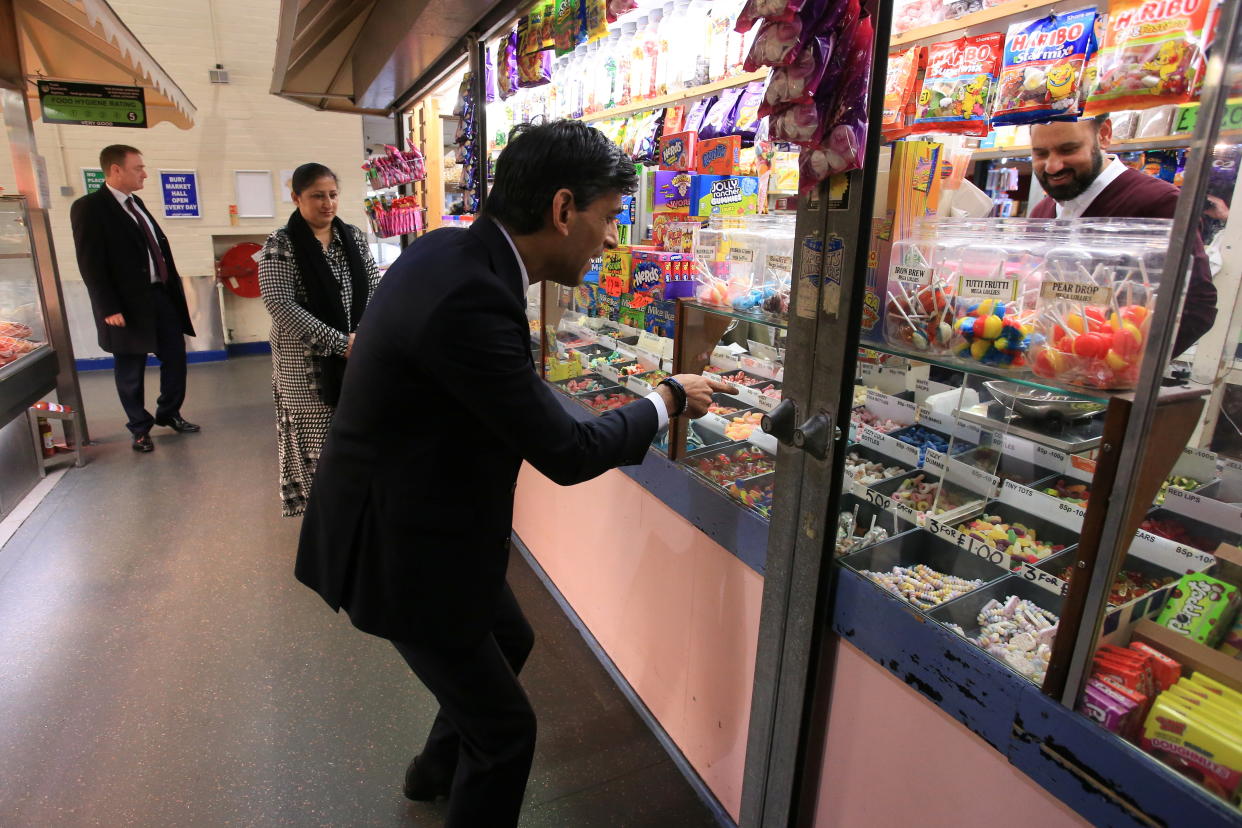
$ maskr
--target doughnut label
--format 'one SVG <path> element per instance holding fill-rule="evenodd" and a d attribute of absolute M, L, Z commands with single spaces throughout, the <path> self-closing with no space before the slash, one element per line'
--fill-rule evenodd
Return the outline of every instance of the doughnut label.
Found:
<path fill-rule="evenodd" d="M 957 284 L 957 293 L 960 298 L 977 299 L 997 299 L 1005 301 L 1016 301 L 1019 287 L 1019 279 L 1006 277 L 994 278 L 968 276 L 963 274 L 958 277 Z"/>
<path fill-rule="evenodd" d="M 1091 305 L 1104 306 L 1110 305 L 1113 297 L 1113 289 L 1109 286 L 1098 285 L 1092 282 L 1066 282 L 1046 281 L 1041 284 L 1040 297 L 1046 300 L 1064 300 Z"/>

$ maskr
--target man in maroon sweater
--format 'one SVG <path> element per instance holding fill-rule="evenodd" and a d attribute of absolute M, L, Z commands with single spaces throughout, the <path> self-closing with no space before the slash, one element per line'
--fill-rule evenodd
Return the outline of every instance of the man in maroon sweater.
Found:
<path fill-rule="evenodd" d="M 1042 124 L 1031 126 L 1033 172 L 1048 195 L 1031 212 L 1031 218 L 1123 217 L 1173 218 L 1180 192 L 1178 187 L 1129 168 L 1105 152 L 1113 134 L 1111 123 L 1106 117 Z M 1208 260 L 1196 228 L 1192 246 L 1193 265 L 1172 356 L 1180 355 L 1212 327 L 1217 313 L 1217 292 L 1211 280 Z"/>

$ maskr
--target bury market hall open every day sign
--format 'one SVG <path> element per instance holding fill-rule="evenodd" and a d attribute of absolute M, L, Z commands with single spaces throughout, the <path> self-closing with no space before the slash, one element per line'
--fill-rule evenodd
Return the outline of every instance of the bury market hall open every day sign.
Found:
<path fill-rule="evenodd" d="M 79 125 L 142 128 L 148 127 L 145 109 L 144 88 L 138 87 L 39 80 L 37 84 L 44 123 Z"/>
<path fill-rule="evenodd" d="M 164 209 L 164 217 L 168 219 L 200 217 L 199 197 L 197 190 L 197 174 L 193 171 L 174 171 L 160 170 L 159 177 Z"/>

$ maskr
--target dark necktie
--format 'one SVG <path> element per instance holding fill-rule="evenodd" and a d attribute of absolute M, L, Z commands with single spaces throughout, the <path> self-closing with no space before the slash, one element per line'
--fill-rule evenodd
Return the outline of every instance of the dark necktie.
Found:
<path fill-rule="evenodd" d="M 167 266 L 161 249 L 148 223 L 138 211 L 132 196 L 126 199 L 126 205 L 144 234 L 151 257 L 155 264 L 158 278 L 161 283 L 166 283 L 168 278 Z"/>

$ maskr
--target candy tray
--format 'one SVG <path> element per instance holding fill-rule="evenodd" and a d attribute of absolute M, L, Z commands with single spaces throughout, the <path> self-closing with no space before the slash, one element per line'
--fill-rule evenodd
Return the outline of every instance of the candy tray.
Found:
<path fill-rule="evenodd" d="M 1180 576 L 1172 571 L 1132 554 L 1127 554 L 1122 560 L 1122 569 L 1134 571 L 1147 576 L 1172 577 L 1174 584 Z M 1068 591 L 1068 580 L 1060 578 L 1060 574 L 1066 567 L 1075 563 L 1076 557 L 1071 555 L 1064 559 L 1049 559 L 1040 563 L 1037 568 L 1051 575 L 1063 583 L 1063 592 Z M 1116 603 L 1110 602 L 1110 607 L 1116 608 L 1146 597 L 1151 594 L 1167 590 L 1171 584 L 1147 592 L 1143 595 Z"/>
<path fill-rule="evenodd" d="M 1008 479 L 1029 487 L 1039 480 L 1055 475 L 1055 471 L 1040 466 L 1030 461 L 1008 455 L 996 449 L 987 447 L 977 447 L 954 458 L 965 464 L 982 470 L 999 478 L 1001 482 Z"/>
<path fill-rule="evenodd" d="M 1162 520 L 1174 520 L 1186 528 L 1192 538 L 1203 541 L 1202 545 L 1180 541 L 1174 541 L 1208 552 L 1214 552 L 1221 543 L 1236 545 L 1242 544 L 1242 537 L 1225 529 L 1184 516 L 1165 507 L 1154 507 L 1145 514 L 1145 519 Z M 1195 492 L 1202 493 L 1206 487 L 1202 487 Z"/>
<path fill-rule="evenodd" d="M 897 491 L 905 480 L 923 475 L 925 482 L 940 484 L 940 478 L 929 471 L 914 470 L 900 476 L 889 478 L 871 485 L 868 490 L 882 497 L 888 509 L 898 514 L 902 514 L 901 506 L 890 498 Z M 951 495 L 963 501 L 961 505 L 945 511 L 938 516 L 927 511 L 927 515 L 943 522 L 957 519 L 960 515 L 977 511 L 984 501 L 982 496 L 951 483 L 943 484 Z M 933 508 L 941 501 L 940 494 L 938 490 Z M 864 491 L 864 496 L 876 503 L 876 497 L 867 495 Z"/>
<path fill-rule="evenodd" d="M 1103 432 L 1103 417 L 1097 417 L 1068 424 L 1061 428 L 1054 428 L 1046 424 L 1010 414 L 1006 408 L 998 403 L 992 402 L 971 408 L 954 410 L 953 416 L 995 432 L 1005 432 L 1068 454 L 1078 454 L 1099 447 Z"/>
<path fill-rule="evenodd" d="M 921 424 L 915 424 L 890 432 L 887 436 L 900 440 L 902 435 L 906 435 L 916 428 L 928 431 L 943 439 L 953 456 L 978 448 L 975 444 L 960 438 L 954 438 L 940 431 Z M 921 445 L 914 447 L 921 449 Z"/>
<path fill-rule="evenodd" d="M 959 525 L 984 515 L 999 517 L 1002 522 L 1012 525 L 1019 523 L 1034 531 L 1039 540 L 1063 545 L 1067 548 L 1051 555 L 1039 563 L 1050 560 L 1068 550 L 1077 549 L 1078 533 L 1047 520 L 1023 511 L 1007 503 L 993 500 L 987 502 L 982 508 L 971 510 L 966 516 L 957 518 L 950 529 L 956 532 Z M 1022 562 L 1016 561 L 1010 556 L 1013 568 L 1019 567 Z M 941 524 L 945 521 L 937 519 Z M 988 548 L 994 548 L 990 543 Z"/>
<path fill-rule="evenodd" d="M 552 384 L 557 387 L 560 391 L 572 397 L 576 397 L 583 394 L 610 393 L 620 388 L 610 380 L 596 373 L 587 373 L 580 376 L 554 382 Z M 603 387 L 594 391 L 580 392 L 571 392 L 567 387 L 570 382 L 580 382 L 584 380 L 594 380 L 600 383 Z"/>
<path fill-rule="evenodd" d="M 857 508 L 857 528 L 854 534 L 859 536 L 871 528 L 873 517 L 877 526 L 886 530 L 890 538 L 914 528 L 912 524 L 893 513 L 865 500 L 855 494 L 843 494 L 841 498 L 841 513 L 853 513 Z M 847 554 L 853 554 L 869 547 L 862 547 Z M 838 558 L 844 553 L 837 553 Z"/>
<path fill-rule="evenodd" d="M 923 564 L 941 573 L 971 580 L 982 580 L 984 585 L 1005 577 L 1007 570 L 960 550 L 957 546 L 922 529 L 913 529 L 862 550 L 844 556 L 840 559 L 843 565 L 861 574 L 868 570 L 884 574 L 896 566 L 907 567 Z"/>
<path fill-rule="evenodd" d="M 869 462 L 878 462 L 887 466 L 898 466 L 905 470 L 899 475 L 893 477 L 904 476 L 913 471 L 899 461 L 884 454 L 880 451 L 869 446 L 856 443 L 848 445 L 845 455 L 856 454 Z M 847 477 L 844 488 L 848 491 L 860 493 L 868 486 Z M 874 486 L 883 481 L 894 478 L 890 477 L 875 481 L 869 485 Z"/>

